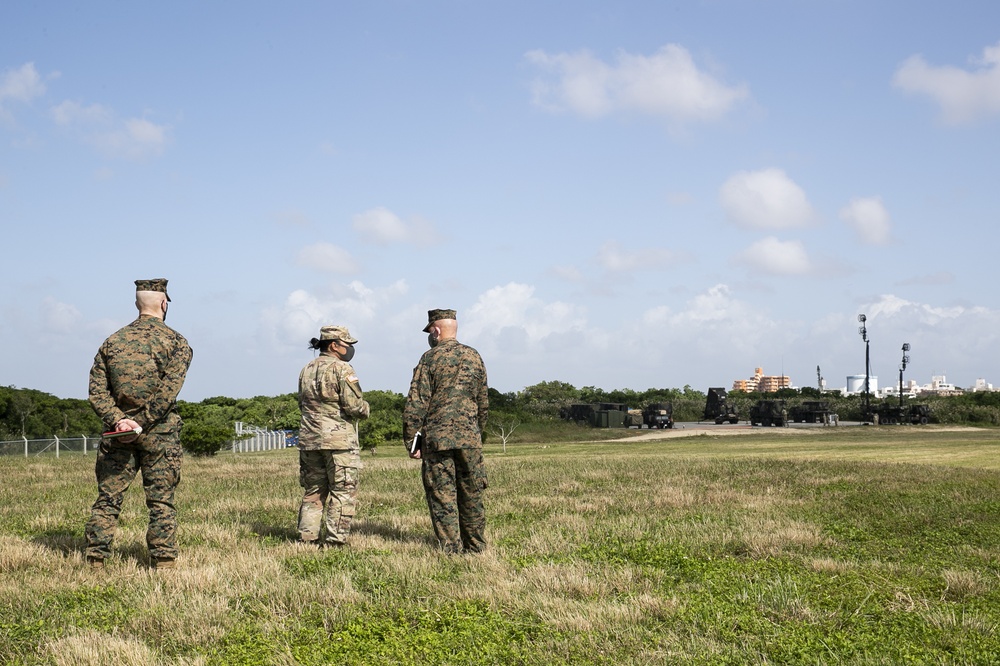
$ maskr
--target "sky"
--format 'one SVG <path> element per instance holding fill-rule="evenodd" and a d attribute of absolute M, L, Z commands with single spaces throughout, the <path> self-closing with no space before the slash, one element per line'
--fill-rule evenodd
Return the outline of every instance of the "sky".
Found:
<path fill-rule="evenodd" d="M 86 398 L 90 365 L 103 339 L 135 318 L 134 279 L 167 278 L 172 301 L 166 322 L 187 337 L 195 356 L 180 398 L 272 396 L 296 391 L 298 372 L 314 355 L 307 345 L 324 324 L 345 325 L 359 341 L 353 363 L 364 388 L 404 393 L 427 340 L 422 331 L 430 308 L 456 308 L 460 340 L 480 350 L 493 388 L 506 394 L 547 380 L 606 390 L 730 386 L 760 368 L 800 386 L 845 387 L 849 375 L 865 374 L 865 344 L 880 385 L 897 383 L 904 342 L 911 346 L 904 379 L 926 384 L 936 375 L 965 388 L 980 378 L 1000 386 L 1000 307 L 995 282 L 1000 210 L 1000 4 L 992 0 L 614 0 L 421 0 L 121 3 L 3 2 L 0 23 L 0 385 L 41 390 L 65 398 Z M 858 314 L 866 314 L 866 343 L 859 332 Z"/>

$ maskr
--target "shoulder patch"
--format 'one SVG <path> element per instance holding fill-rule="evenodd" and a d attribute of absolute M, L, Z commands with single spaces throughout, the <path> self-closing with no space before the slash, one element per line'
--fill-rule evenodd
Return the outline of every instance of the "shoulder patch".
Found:
<path fill-rule="evenodd" d="M 359 383 L 359 379 L 356 374 L 352 374 L 347 377 L 347 381 L 355 383 Z"/>

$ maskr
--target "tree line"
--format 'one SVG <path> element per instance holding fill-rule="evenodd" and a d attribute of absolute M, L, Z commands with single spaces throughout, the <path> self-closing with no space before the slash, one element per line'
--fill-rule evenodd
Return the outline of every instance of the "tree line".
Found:
<path fill-rule="evenodd" d="M 651 403 L 671 402 L 675 421 L 701 421 L 707 395 L 686 385 L 681 389 L 652 388 L 641 391 L 627 389 L 605 390 L 591 385 L 579 388 L 562 381 L 545 381 L 514 392 L 503 393 L 489 388 L 491 423 L 519 424 L 549 427 L 559 423 L 561 410 L 572 404 L 615 403 L 639 410 Z M 185 423 L 181 437 L 184 448 L 193 454 L 213 454 L 234 439 L 236 421 L 268 430 L 297 431 L 300 415 L 296 393 L 248 398 L 211 397 L 198 402 L 178 401 L 178 410 Z M 86 400 L 57 397 L 39 390 L 0 386 L 0 440 L 62 437 L 97 436 L 104 427 Z M 921 396 L 916 401 L 931 406 L 933 422 L 982 426 L 1000 426 L 1000 392 L 973 392 L 958 396 Z M 363 448 L 374 451 L 381 445 L 401 442 L 404 395 L 390 391 L 372 390 L 364 393 L 371 406 L 371 417 L 359 423 L 359 437 Z M 820 393 L 817 388 L 805 387 L 799 389 L 783 389 L 770 394 L 729 392 L 729 400 L 737 406 L 741 419 L 745 420 L 752 405 L 759 399 L 785 399 L 790 406 L 801 400 L 823 400 L 844 420 L 860 420 L 863 404 L 860 395 L 842 395 L 837 391 Z"/>

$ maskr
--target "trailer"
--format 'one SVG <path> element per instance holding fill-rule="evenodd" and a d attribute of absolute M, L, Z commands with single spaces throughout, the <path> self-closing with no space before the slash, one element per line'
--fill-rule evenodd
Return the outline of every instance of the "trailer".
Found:
<path fill-rule="evenodd" d="M 902 424 L 921 425 L 925 425 L 930 422 L 931 412 L 930 406 L 925 404 L 909 405 L 901 405 L 885 403 L 879 406 L 874 412 L 878 417 L 878 421 L 880 425 L 898 425 Z"/>
<path fill-rule="evenodd" d="M 827 401 L 805 401 L 799 404 L 793 405 L 788 411 L 788 417 L 791 422 L 802 423 L 829 423 L 832 412 Z"/>

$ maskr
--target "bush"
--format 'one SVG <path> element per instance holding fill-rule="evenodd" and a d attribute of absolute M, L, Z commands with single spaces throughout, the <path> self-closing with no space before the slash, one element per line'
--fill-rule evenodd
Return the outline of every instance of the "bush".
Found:
<path fill-rule="evenodd" d="M 234 433 L 231 425 L 206 421 L 195 420 L 184 425 L 181 434 L 181 443 L 184 450 L 196 456 L 214 456 L 230 441 L 234 438 Z"/>

